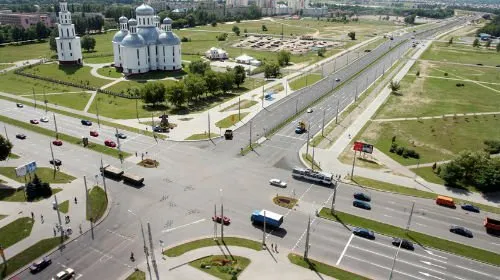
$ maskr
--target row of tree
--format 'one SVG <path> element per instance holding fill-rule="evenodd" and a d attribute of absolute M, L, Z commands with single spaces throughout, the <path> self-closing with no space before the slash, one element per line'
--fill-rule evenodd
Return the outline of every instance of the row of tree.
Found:
<path fill-rule="evenodd" d="M 434 7 L 430 7 L 422 6 L 415 8 L 410 8 L 398 7 L 397 5 L 389 6 L 381 6 L 373 7 L 369 6 L 353 5 L 327 4 L 327 7 L 331 10 L 337 11 L 337 14 L 344 14 L 348 16 L 359 15 L 382 15 L 403 16 L 407 16 L 413 14 L 421 17 L 436 18 L 441 19 L 453 16 L 454 14 L 454 9 L 446 8 L 442 8 L 438 6 Z M 322 3 L 316 3 L 316 5 L 322 6 Z"/>
<path fill-rule="evenodd" d="M 484 27 L 480 28 L 477 32 L 477 34 L 484 33 L 486 33 L 496 37 L 499 37 L 500 35 L 500 16 L 496 16 L 491 22 L 487 23 Z"/>
<path fill-rule="evenodd" d="M 35 25 L 31 26 L 27 29 L 21 27 L 8 25 L 4 25 L 0 26 L 0 44 L 4 43 L 15 42 L 30 40 L 41 40 L 46 38 L 50 35 L 51 30 L 45 26 L 42 22 L 39 22 Z"/>

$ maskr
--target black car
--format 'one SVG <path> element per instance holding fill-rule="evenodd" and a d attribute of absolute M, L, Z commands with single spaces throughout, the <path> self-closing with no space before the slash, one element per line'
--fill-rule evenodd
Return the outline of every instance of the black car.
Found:
<path fill-rule="evenodd" d="M 154 132 L 158 132 L 162 133 L 163 132 L 168 132 L 168 128 L 166 128 L 159 126 L 154 126 L 153 129 Z"/>
<path fill-rule="evenodd" d="M 120 139 L 126 139 L 127 137 L 125 134 L 120 132 L 121 133 L 117 133 L 114 135 Z"/>
<path fill-rule="evenodd" d="M 87 126 L 91 126 L 92 124 L 92 122 L 88 120 L 81 120 L 81 124 Z"/>
<path fill-rule="evenodd" d="M 16 134 L 16 138 L 19 139 L 23 140 L 26 139 L 26 135 L 19 133 L 20 134 Z"/>
<path fill-rule="evenodd" d="M 19 108 L 23 108 L 24 106 L 24 105 L 20 103 L 16 103 L 16 106 Z"/>
<path fill-rule="evenodd" d="M 462 209 L 468 211 L 478 213 L 480 213 L 480 208 L 471 204 L 465 204 L 461 206 Z"/>
<path fill-rule="evenodd" d="M 55 160 L 50 160 L 49 163 L 53 165 L 60 166 L 62 165 L 62 161 L 58 159 L 53 159 Z"/>
<path fill-rule="evenodd" d="M 371 210 L 371 205 L 369 203 L 362 201 L 358 200 L 354 200 L 353 202 L 353 206 L 356 207 L 361 208 L 367 210 Z"/>
<path fill-rule="evenodd" d="M 460 235 L 470 238 L 474 237 L 473 236 L 472 232 L 464 227 L 453 225 L 450 228 L 450 232 Z"/>
<path fill-rule="evenodd" d="M 373 240 L 375 239 L 375 236 L 373 231 L 363 228 L 362 228 L 357 227 L 353 229 L 353 234 L 361 237 Z"/>
<path fill-rule="evenodd" d="M 413 243 L 405 239 L 395 238 L 393 238 L 392 244 L 399 247 L 401 243 L 401 248 L 403 248 L 409 250 L 414 250 L 414 246 Z"/>
<path fill-rule="evenodd" d="M 371 201 L 371 197 L 370 196 L 366 194 L 361 192 L 356 192 L 358 193 L 354 193 L 354 195 L 353 195 L 355 199 L 363 201 L 369 202 Z"/>
<path fill-rule="evenodd" d="M 39 272 L 48 266 L 52 263 L 51 259 L 47 257 L 45 257 L 33 263 L 29 268 L 30 272 L 34 274 Z"/>

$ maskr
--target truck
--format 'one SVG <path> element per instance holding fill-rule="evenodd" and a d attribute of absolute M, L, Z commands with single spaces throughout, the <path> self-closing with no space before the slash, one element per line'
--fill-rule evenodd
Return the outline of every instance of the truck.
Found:
<path fill-rule="evenodd" d="M 485 217 L 484 223 L 487 233 L 498 235 L 500 235 L 500 220 L 492 219 L 494 218 Z"/>
<path fill-rule="evenodd" d="M 224 134 L 225 139 L 228 140 L 232 140 L 233 138 L 233 131 L 229 129 L 227 129 Z"/>
<path fill-rule="evenodd" d="M 144 177 L 139 176 L 129 173 L 124 173 L 122 174 L 123 182 L 126 183 L 137 186 L 139 186 L 143 185 L 144 179 Z"/>
<path fill-rule="evenodd" d="M 252 214 L 250 218 L 253 224 L 263 224 L 265 219 L 265 222 L 266 226 L 274 227 L 275 228 L 279 228 L 283 222 L 283 215 L 278 214 L 268 210 L 255 210 Z"/>
<path fill-rule="evenodd" d="M 105 166 L 101 168 L 101 172 L 102 172 L 104 176 L 112 178 L 118 180 L 120 180 L 122 175 L 125 172 L 120 169 L 115 167 L 108 164 L 108 165 Z"/>
<path fill-rule="evenodd" d="M 306 126 L 305 122 L 301 121 L 300 121 L 297 126 L 295 130 L 296 135 L 297 134 L 301 134 L 305 132 L 306 130 Z"/>

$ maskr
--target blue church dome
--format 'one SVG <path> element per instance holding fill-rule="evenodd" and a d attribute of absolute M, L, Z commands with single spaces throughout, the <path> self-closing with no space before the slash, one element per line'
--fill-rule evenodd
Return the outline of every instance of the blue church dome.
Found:
<path fill-rule="evenodd" d="M 146 4 L 142 4 L 142 5 L 136 8 L 135 12 L 137 16 L 150 16 L 154 15 L 154 9 L 150 6 Z"/>
<path fill-rule="evenodd" d="M 166 17 L 165 19 L 164 17 L 163 24 L 172 24 L 172 20 L 170 18 Z"/>
<path fill-rule="evenodd" d="M 154 44 L 157 42 L 159 35 L 159 33 L 156 27 L 152 26 L 148 27 L 138 27 L 137 32 L 137 34 L 140 34 L 147 44 Z"/>
<path fill-rule="evenodd" d="M 161 34 L 160 35 L 158 39 L 158 43 L 162 45 L 171 46 L 180 45 L 181 42 L 178 36 L 171 32 L 165 32 Z"/>
<path fill-rule="evenodd" d="M 128 30 L 121 30 L 116 33 L 115 34 L 112 40 L 113 42 L 117 42 L 117 43 L 121 42 L 124 38 L 124 37 L 128 35 Z"/>
<path fill-rule="evenodd" d="M 146 44 L 145 40 L 140 35 L 136 34 L 129 34 L 125 36 L 121 42 L 121 46 L 133 48 L 140 48 L 145 46 Z"/>

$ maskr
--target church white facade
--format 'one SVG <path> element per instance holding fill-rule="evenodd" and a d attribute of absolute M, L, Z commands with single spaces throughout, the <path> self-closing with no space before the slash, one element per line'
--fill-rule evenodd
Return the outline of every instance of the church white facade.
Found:
<path fill-rule="evenodd" d="M 153 8 L 146 4 L 143 4 L 135 9 L 136 19 L 128 19 L 122 16 L 119 20 L 120 29 L 113 38 L 114 67 L 121 68 L 124 74 L 131 74 L 144 73 L 155 70 L 174 71 L 182 69 L 181 58 L 181 42 L 177 35 L 172 32 L 172 20 L 168 18 L 163 19 L 162 29 L 160 29 L 160 18 L 156 16 Z"/>
<path fill-rule="evenodd" d="M 60 3 L 59 21 L 58 26 L 59 37 L 56 38 L 57 51 L 59 63 L 62 64 L 83 64 L 80 37 L 76 36 L 74 24 L 72 24 L 71 18 L 71 14 L 68 10 L 66 1 L 62 0 Z"/>

